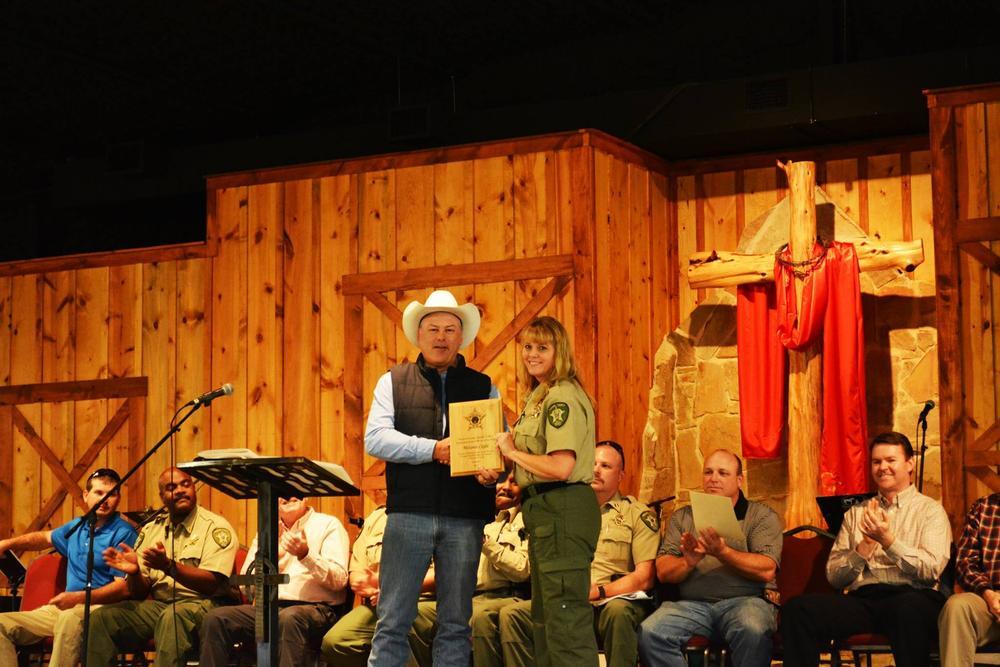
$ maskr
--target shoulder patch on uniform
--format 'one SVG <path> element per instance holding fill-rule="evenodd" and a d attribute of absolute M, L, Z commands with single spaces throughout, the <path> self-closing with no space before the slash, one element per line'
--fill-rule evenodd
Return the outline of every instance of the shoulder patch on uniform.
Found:
<path fill-rule="evenodd" d="M 652 531 L 657 532 L 659 531 L 659 518 L 650 510 L 645 510 L 640 516 L 640 518 L 645 525 Z"/>
<path fill-rule="evenodd" d="M 212 531 L 213 540 L 217 543 L 219 547 L 224 548 L 228 547 L 231 542 L 232 538 L 230 530 L 223 528 L 217 528 Z"/>
<path fill-rule="evenodd" d="M 549 424 L 555 428 L 560 428 L 565 424 L 569 417 L 570 409 L 567 403 L 563 402 L 555 402 L 548 407 L 547 412 L 547 420 Z"/>

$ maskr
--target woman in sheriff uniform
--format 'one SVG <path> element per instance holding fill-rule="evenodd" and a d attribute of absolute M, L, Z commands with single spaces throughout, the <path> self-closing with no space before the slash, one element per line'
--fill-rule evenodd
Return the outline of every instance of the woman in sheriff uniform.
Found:
<path fill-rule="evenodd" d="M 590 569 L 602 521 L 591 484 L 595 459 L 595 417 L 592 402 L 579 382 L 566 330 L 552 317 L 538 317 L 530 323 L 521 336 L 522 360 L 530 378 L 531 392 L 512 433 L 499 434 L 497 443 L 503 456 L 514 464 L 515 479 L 522 489 L 523 515 L 529 539 L 535 657 L 538 666 L 563 665 L 589 667 L 598 663 L 592 607 L 588 601 L 590 589 Z"/>

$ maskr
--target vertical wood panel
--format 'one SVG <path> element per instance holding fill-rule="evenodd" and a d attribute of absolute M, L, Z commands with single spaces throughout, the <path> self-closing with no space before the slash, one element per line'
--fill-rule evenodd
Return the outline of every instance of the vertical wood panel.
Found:
<path fill-rule="evenodd" d="M 285 348 L 283 356 L 283 386 L 285 403 L 292 409 L 285 412 L 283 424 L 283 449 L 286 456 L 317 457 L 319 437 L 319 307 L 317 285 L 319 258 L 319 181 L 297 181 L 286 185 L 284 220 L 285 229 L 284 276 L 284 318 L 286 334 L 283 339 Z"/>
<path fill-rule="evenodd" d="M 612 343 L 604 334 L 613 316 L 610 310 L 615 288 L 612 270 L 612 246 L 615 230 L 612 167 L 613 157 L 601 151 L 594 151 L 593 161 L 594 199 L 595 222 L 594 227 L 594 242 L 596 250 L 594 254 L 594 318 L 596 325 L 593 344 L 595 372 L 592 385 L 598 429 L 597 438 L 602 439 L 613 438 L 618 426 L 615 417 L 618 411 L 607 415 L 600 406 L 615 404 L 615 389 L 626 381 L 616 373 L 625 373 L 628 369 L 614 369 L 619 382 L 597 382 L 597 378 L 614 367 L 612 357 Z"/>
<path fill-rule="evenodd" d="M 650 321 L 650 335 L 651 349 L 654 356 L 663 337 L 676 326 L 676 314 L 674 310 L 676 303 L 677 276 L 676 233 L 673 228 L 668 180 L 666 176 L 650 172 L 650 241 L 649 245 L 651 278 L 650 299 L 651 304 Z"/>
<path fill-rule="evenodd" d="M 511 259 L 515 257 L 513 207 L 512 202 L 513 166 L 509 156 L 476 160 L 474 164 L 474 260 L 478 262 Z M 475 347 L 478 354 L 513 317 L 514 301 L 514 283 L 510 282 L 479 285 L 475 287 L 476 303 L 482 311 L 482 323 Z M 484 370 L 492 379 L 505 403 L 511 407 L 516 401 L 515 360 L 513 346 L 508 346 Z"/>
<path fill-rule="evenodd" d="M 76 292 L 76 338 L 83 343 L 77 347 L 75 358 L 75 376 L 77 380 L 102 379 L 108 376 L 109 270 L 105 267 L 77 271 L 75 284 Z M 107 399 L 76 402 L 73 406 L 74 412 L 75 458 L 81 456 L 90 446 L 107 423 Z M 108 456 L 106 448 L 95 461 L 95 467 L 107 465 Z"/>
<path fill-rule="evenodd" d="M 145 408 L 145 441 L 151 448 L 168 429 L 170 420 L 177 406 L 174 394 L 176 366 L 175 344 L 177 272 L 175 262 L 144 264 L 142 279 L 143 290 L 142 307 L 142 374 L 149 378 L 148 398 Z M 145 469 L 145 495 L 148 501 L 158 505 L 158 479 L 161 473 L 170 463 L 171 443 L 167 443 L 148 460 Z"/>
<path fill-rule="evenodd" d="M 869 223 L 868 232 L 871 237 L 887 241 L 904 240 L 904 235 L 902 211 L 901 162 L 899 154 L 873 156 L 867 159 L 868 165 L 868 203 Z"/>
<path fill-rule="evenodd" d="M 15 276 L 12 281 L 12 337 L 10 350 L 12 362 L 10 370 L 11 384 L 39 383 L 42 379 L 42 337 L 43 275 Z M 13 491 L 12 496 L 13 534 L 22 534 L 34 518 L 41 505 L 41 492 L 43 473 L 39 456 L 25 438 L 15 429 L 13 433 Z M 26 404 L 17 407 L 36 431 L 40 430 L 41 404 Z"/>
<path fill-rule="evenodd" d="M 42 341 L 43 351 L 42 378 L 43 382 L 73 381 L 75 373 L 75 343 L 77 339 L 75 331 L 75 273 L 68 271 L 46 274 L 43 280 L 43 330 Z M 74 439 L 74 406 L 72 402 L 41 403 L 41 414 L 40 435 L 66 469 L 70 469 L 75 462 Z M 49 521 L 48 528 L 57 527 L 72 518 L 75 504 L 73 494 L 69 494 Z M 60 481 L 48 471 L 42 474 L 41 498 L 43 503 L 61 486 Z"/>
<path fill-rule="evenodd" d="M 753 223 L 757 218 L 765 213 L 778 203 L 778 177 L 777 168 L 773 167 L 744 170 L 743 181 L 745 219 L 747 224 Z"/>
<path fill-rule="evenodd" d="M 141 290 L 142 280 L 142 264 L 109 267 L 109 307 L 108 360 L 109 377 L 116 378 L 137 376 L 141 374 L 139 363 L 141 352 L 139 348 L 142 326 Z M 123 474 L 133 465 L 134 461 L 130 455 L 129 427 L 119 430 L 108 445 L 108 465 Z M 135 510 L 145 506 L 145 475 L 137 473 L 127 484 L 122 494 L 121 510 Z M 109 400 L 108 413 L 112 415 L 117 411 L 125 399 Z M 130 412 L 130 422 L 136 419 L 134 412 Z M 146 397 L 137 400 L 145 403 Z"/>
<path fill-rule="evenodd" d="M 396 269 L 418 268 L 434 266 L 436 241 L 435 237 L 434 190 L 434 169 L 432 165 L 399 169 L 395 173 L 396 185 Z M 395 358 L 399 364 L 405 360 L 416 361 L 419 351 L 397 328 Z M 402 310 L 413 300 L 423 301 L 427 294 L 425 290 L 397 291 L 388 297 Z M 442 243 L 449 242 L 445 238 Z"/>
<path fill-rule="evenodd" d="M 353 174 L 321 179 L 320 275 L 320 336 L 321 346 L 320 369 L 320 438 L 322 459 L 342 464 L 356 484 L 360 485 L 362 476 L 362 453 L 359 448 L 347 446 L 355 440 L 346 437 L 345 398 L 345 369 L 346 339 L 344 314 L 345 302 L 341 288 L 342 275 L 356 271 L 357 215 L 357 178 Z M 364 514 L 363 503 L 358 499 L 347 499 L 336 498 L 324 499 L 321 505 L 325 510 L 338 516 L 350 515 L 355 517 Z"/>
<path fill-rule="evenodd" d="M 191 259 L 177 262 L 177 280 L 178 322 L 176 340 L 176 397 L 179 404 L 191 400 L 220 385 L 212 381 L 212 346 L 213 272 L 212 261 L 208 259 Z M 211 433 L 211 415 L 226 408 L 230 398 L 224 398 L 201 410 L 189 419 L 176 438 L 178 461 L 191 461 L 199 451 L 213 448 Z"/>
<path fill-rule="evenodd" d="M 910 154 L 910 187 L 912 226 L 913 239 L 922 239 L 924 250 L 924 263 L 917 267 L 913 274 L 915 279 L 930 282 L 934 282 L 935 268 L 935 248 L 933 232 L 933 211 L 931 195 L 930 151 L 917 151 Z"/>
<path fill-rule="evenodd" d="M 697 230 L 695 184 L 695 176 L 680 176 L 674 178 L 676 185 L 676 203 L 677 241 L 679 260 L 679 269 L 681 277 L 679 295 L 679 314 L 681 322 L 689 316 L 696 306 L 696 291 L 690 288 L 686 278 L 689 257 L 698 250 L 697 243 Z"/>
<path fill-rule="evenodd" d="M 395 180 L 393 170 L 364 173 L 361 177 L 359 198 L 360 220 L 358 250 L 358 272 L 392 271 L 395 267 Z M 370 404 L 373 390 L 378 378 L 395 363 L 396 335 L 396 325 L 366 300 L 363 307 L 364 361 L 362 392 L 366 417 Z M 365 470 L 374 462 L 373 458 L 365 454 Z"/>
<path fill-rule="evenodd" d="M 632 278 L 630 260 L 632 253 L 629 224 L 630 209 L 629 166 L 622 160 L 612 156 L 609 161 L 609 242 L 605 250 L 609 260 L 607 300 L 598 302 L 598 337 L 605 353 L 598 356 L 598 377 L 615 375 L 619 381 L 610 383 L 609 402 L 600 405 L 625 405 L 634 398 L 632 387 L 641 386 L 633 373 L 629 343 L 637 334 L 628 299 L 622 297 L 628 290 Z M 599 423 L 598 437 L 627 441 L 633 430 L 634 416 L 631 410 L 614 410 L 610 416 Z"/>
<path fill-rule="evenodd" d="M 823 188 L 832 200 L 848 217 L 860 224 L 860 202 L 858 182 L 858 158 L 839 160 L 831 160 L 826 163 L 826 171 L 827 177 Z"/>
<path fill-rule="evenodd" d="M 12 411 L 10 407 L 1 407 L 0 412 L 0 536 L 7 537 L 13 535 L 13 492 L 15 447 L 13 438 Z M 11 381 L 11 357 L 13 345 L 11 286 L 13 278 L 0 276 L 0 385 L 9 385 Z M 0 575 L 0 581 L 7 581 Z"/>
<path fill-rule="evenodd" d="M 652 376 L 651 326 L 653 319 L 652 313 L 654 306 L 651 302 L 652 279 L 650 249 L 650 231 L 652 220 L 649 172 L 638 165 L 629 165 L 629 249 L 628 260 L 630 267 L 629 294 L 629 320 L 633 330 L 629 339 L 631 371 L 633 386 L 638 388 L 630 412 L 632 417 L 624 444 L 628 461 L 642 461 L 641 442 L 648 409 L 648 399 Z M 636 493 L 639 477 L 631 474 L 626 480 L 626 486 L 629 493 Z"/>
<path fill-rule="evenodd" d="M 513 207 L 515 258 L 520 259 L 547 255 L 557 251 L 560 243 L 558 221 L 549 211 L 555 208 L 556 202 L 550 198 L 548 186 L 554 177 L 554 156 L 548 153 L 531 153 L 513 156 Z M 513 314 L 519 312 L 549 280 L 516 281 L 515 285 Z M 518 386 L 527 386 L 529 378 L 515 344 L 514 365 Z M 556 298 L 540 314 L 561 319 L 560 299 Z M 517 409 L 517 401 L 523 401 L 526 397 L 514 396 L 510 405 L 511 409 Z M 563 322 L 565 327 L 570 323 Z"/>

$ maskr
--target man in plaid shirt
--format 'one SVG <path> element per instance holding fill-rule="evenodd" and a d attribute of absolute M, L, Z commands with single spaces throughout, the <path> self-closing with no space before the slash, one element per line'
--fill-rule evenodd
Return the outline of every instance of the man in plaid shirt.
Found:
<path fill-rule="evenodd" d="M 951 596 L 938 620 L 942 666 L 947 667 L 960 665 L 972 667 L 977 646 L 1000 640 L 1000 531 L 1000 492 L 975 501 L 968 513 L 958 549 L 957 570 L 959 583 L 965 592 Z"/>

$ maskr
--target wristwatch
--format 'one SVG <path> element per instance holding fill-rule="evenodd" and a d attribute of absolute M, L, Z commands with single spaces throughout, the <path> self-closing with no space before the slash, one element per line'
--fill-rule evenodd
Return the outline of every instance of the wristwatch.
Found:
<path fill-rule="evenodd" d="M 598 585 L 599 599 L 603 599 L 607 598 L 607 594 L 604 585 Z"/>

